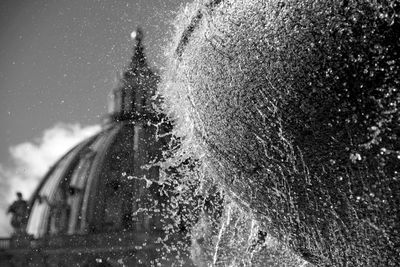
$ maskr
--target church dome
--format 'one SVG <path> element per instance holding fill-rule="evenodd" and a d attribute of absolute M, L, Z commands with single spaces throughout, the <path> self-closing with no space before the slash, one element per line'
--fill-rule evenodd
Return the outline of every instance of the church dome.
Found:
<path fill-rule="evenodd" d="M 171 222 L 166 211 L 170 201 L 168 186 L 161 181 L 159 168 L 155 163 L 160 160 L 169 143 L 169 134 L 171 127 L 163 115 L 156 111 L 157 101 L 154 91 L 160 78 L 147 65 L 141 40 L 142 35 L 140 31 L 136 34 L 133 57 L 127 69 L 123 74 L 118 85 L 111 93 L 111 108 L 103 123 L 103 129 L 96 135 L 83 141 L 68 152 L 50 169 L 32 196 L 30 203 L 30 211 L 26 231 L 28 235 L 27 243 L 15 242 L 14 246 L 32 249 L 37 249 L 37 253 L 26 255 L 22 251 L 16 252 L 25 256 L 20 260 L 20 255 L 13 258 L 15 266 L 24 266 L 33 262 L 39 266 L 59 266 L 74 263 L 78 266 L 98 266 L 99 261 L 117 262 L 126 266 L 150 266 L 167 263 L 172 256 L 176 262 L 176 256 L 163 254 L 163 250 L 168 242 L 165 229 Z"/>
<path fill-rule="evenodd" d="M 161 149 L 167 143 L 164 138 L 156 139 L 157 134 L 165 133 L 165 129 L 160 129 L 149 121 L 138 121 L 124 120 L 111 123 L 99 133 L 79 144 L 65 155 L 52 167 L 35 193 L 27 228 L 27 232 L 37 237 L 55 234 L 81 234 L 91 232 L 109 232 L 123 230 L 154 230 L 156 222 L 151 220 L 150 203 L 144 203 L 143 198 L 148 202 L 162 202 L 158 188 L 159 169 L 150 164 L 161 157 Z"/>

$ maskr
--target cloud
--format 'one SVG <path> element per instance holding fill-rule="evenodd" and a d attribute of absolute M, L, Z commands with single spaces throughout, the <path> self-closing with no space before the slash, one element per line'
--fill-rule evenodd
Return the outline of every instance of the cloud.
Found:
<path fill-rule="evenodd" d="M 91 136 L 100 130 L 100 126 L 96 125 L 83 127 L 79 124 L 71 124 L 59 123 L 49 129 L 46 129 L 41 137 L 32 141 L 23 143 L 10 147 L 9 150 L 12 161 L 12 165 L 8 166 L 0 163 L 0 237 L 7 236 L 13 231 L 9 224 L 10 216 L 6 214 L 7 207 L 15 198 L 15 192 L 19 191 L 22 192 L 25 198 L 30 197 L 35 188 L 38 184 L 40 180 L 53 164 L 65 153 L 81 141 Z"/>

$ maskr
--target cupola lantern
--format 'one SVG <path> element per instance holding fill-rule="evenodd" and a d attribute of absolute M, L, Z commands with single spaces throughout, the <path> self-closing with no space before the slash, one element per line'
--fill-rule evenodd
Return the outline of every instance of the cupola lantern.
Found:
<path fill-rule="evenodd" d="M 143 34 L 140 28 L 130 34 L 134 42 L 133 55 L 129 64 L 126 69 L 122 74 L 118 83 L 117 87 L 112 90 L 110 98 L 111 103 L 109 105 L 109 114 L 114 121 L 131 120 L 136 120 L 147 116 L 149 112 L 151 112 L 152 107 L 151 103 L 155 88 L 158 81 L 158 76 L 148 66 L 146 57 L 144 53 L 144 48 L 142 42 Z"/>

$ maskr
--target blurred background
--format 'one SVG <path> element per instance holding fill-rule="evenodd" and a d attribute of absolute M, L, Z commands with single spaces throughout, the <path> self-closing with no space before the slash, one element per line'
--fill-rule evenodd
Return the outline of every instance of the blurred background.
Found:
<path fill-rule="evenodd" d="M 7 207 L 15 198 L 15 191 L 21 191 L 27 200 L 40 179 L 54 162 L 62 155 L 80 141 L 100 130 L 100 120 L 107 110 L 107 96 L 111 89 L 116 86 L 120 73 L 129 61 L 132 54 L 131 32 L 140 26 L 145 34 L 144 43 L 150 65 L 161 72 L 165 61 L 164 51 L 173 29 L 172 23 L 176 14 L 190 0 L 116 0 L 112 1 L 100 0 L 1 0 L 0 5 L 0 173 L 0 237 L 8 236 L 11 232 L 9 217 L 6 213 Z"/>

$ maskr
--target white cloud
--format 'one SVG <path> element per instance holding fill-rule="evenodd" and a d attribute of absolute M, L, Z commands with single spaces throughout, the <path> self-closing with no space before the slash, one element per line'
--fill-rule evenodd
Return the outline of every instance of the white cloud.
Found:
<path fill-rule="evenodd" d="M 10 147 L 10 154 L 13 162 L 13 166 L 6 166 L 0 163 L 0 237 L 7 236 L 11 233 L 11 228 L 9 224 L 10 217 L 6 213 L 7 207 L 15 198 L 15 192 L 19 191 L 23 193 L 24 197 L 29 198 L 40 180 L 51 166 L 65 153 L 81 141 L 91 136 L 100 130 L 100 126 L 96 125 L 83 127 L 79 124 L 71 124 L 59 123 L 53 127 L 44 131 L 41 137 L 31 142 L 26 142 Z"/>

